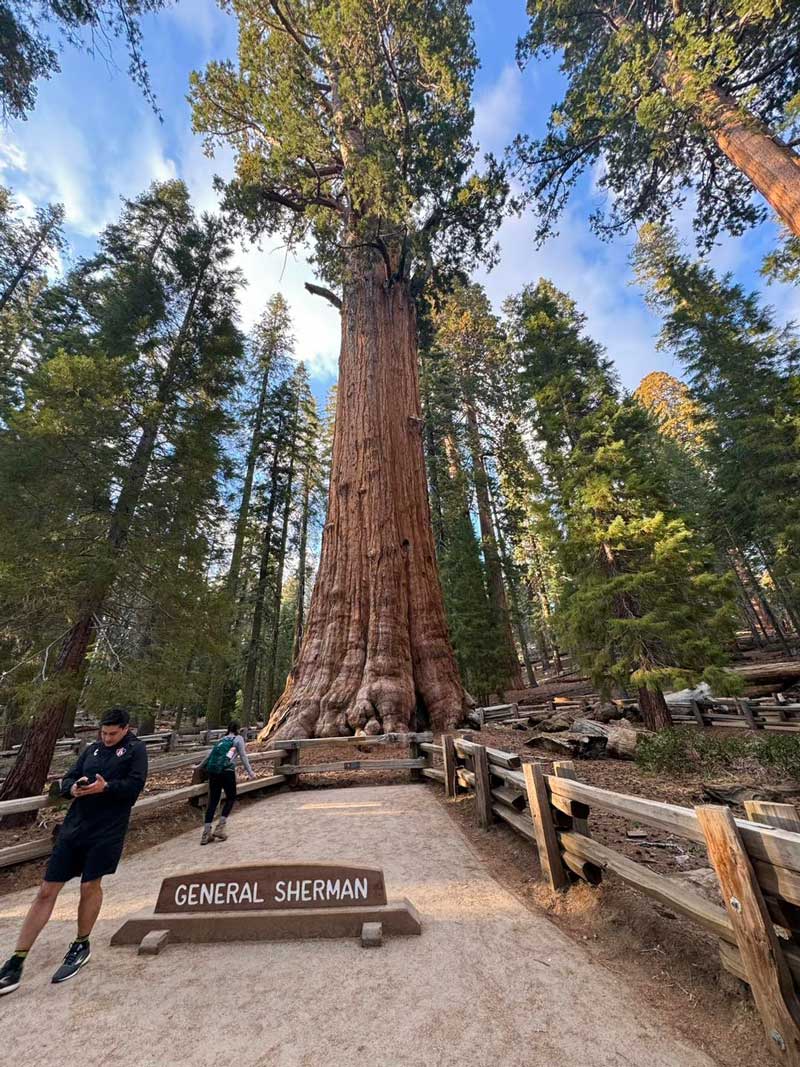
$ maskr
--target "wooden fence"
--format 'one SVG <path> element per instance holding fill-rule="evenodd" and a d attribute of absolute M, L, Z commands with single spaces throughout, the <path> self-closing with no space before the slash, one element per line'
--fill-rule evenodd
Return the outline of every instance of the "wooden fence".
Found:
<path fill-rule="evenodd" d="M 432 741 L 432 733 L 414 733 L 359 737 L 290 740 L 275 742 L 273 749 L 248 754 L 251 763 L 273 762 L 273 774 L 236 785 L 240 795 L 264 791 L 292 780 L 297 783 L 303 773 L 389 769 L 403 769 L 411 771 L 412 780 L 419 778 L 427 761 L 421 754 L 421 744 Z M 185 801 L 197 805 L 208 790 L 207 783 L 199 780 L 201 758 L 211 749 L 207 747 L 186 756 L 167 757 L 161 767 L 156 767 L 157 760 L 150 763 L 150 770 L 167 770 L 183 765 L 195 765 L 192 783 L 184 787 L 140 798 L 133 807 L 132 818 L 166 806 Z M 300 754 L 303 749 L 323 750 L 327 747 L 348 743 L 372 749 L 380 746 L 407 745 L 410 751 L 410 758 L 349 760 L 301 765 Z M 38 796 L 0 802 L 0 821 L 5 816 L 35 811 L 54 806 L 65 806 L 69 802 L 61 797 L 57 783 L 53 783 L 49 791 Z M 47 856 L 52 848 L 52 839 L 47 837 L 0 849 L 0 868 Z M 211 741 L 216 732 L 211 731 Z"/>
<path fill-rule="evenodd" d="M 693 809 L 613 792 L 579 782 L 572 761 L 554 763 L 555 774 L 545 774 L 540 763 L 522 763 L 518 755 L 476 744 L 458 736 L 444 734 L 440 744 L 421 744 L 427 763 L 421 775 L 442 784 L 449 798 L 466 789 L 474 794 L 477 824 L 484 829 L 500 821 L 531 842 L 537 851 L 542 875 L 554 890 L 564 890 L 577 878 L 596 885 L 609 870 L 625 883 L 700 925 L 718 939 L 721 964 L 750 986 L 771 1052 L 785 1063 L 800 1067 L 800 929 L 800 819 L 792 805 L 748 802 L 747 820 L 735 819 L 728 808 L 708 805 Z M 590 837 L 589 818 L 592 809 L 600 809 L 705 845 L 719 882 L 724 908 Z"/>

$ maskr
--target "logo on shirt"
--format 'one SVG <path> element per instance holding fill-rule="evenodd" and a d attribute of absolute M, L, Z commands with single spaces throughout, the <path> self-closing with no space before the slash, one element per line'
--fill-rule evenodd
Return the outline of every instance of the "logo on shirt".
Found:
<path fill-rule="evenodd" d="M 122 747 L 116 750 L 116 756 L 118 757 L 122 757 L 125 753 L 125 749 L 126 748 Z"/>
<path fill-rule="evenodd" d="M 93 756 L 97 756 L 99 751 L 97 748 L 94 751 Z"/>

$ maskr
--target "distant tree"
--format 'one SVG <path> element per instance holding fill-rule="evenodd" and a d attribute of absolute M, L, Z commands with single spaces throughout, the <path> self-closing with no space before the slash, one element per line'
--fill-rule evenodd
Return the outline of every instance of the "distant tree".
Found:
<path fill-rule="evenodd" d="M 800 338 L 793 326 L 780 327 L 756 294 L 747 292 L 728 275 L 718 277 L 711 268 L 686 256 L 672 230 L 652 226 L 643 228 L 633 262 L 650 304 L 665 316 L 660 343 L 674 352 L 687 369 L 693 396 L 708 419 L 704 459 L 713 483 L 717 512 L 737 546 L 755 546 L 795 626 L 800 633 L 800 524 L 796 502 L 800 493 Z"/>
<path fill-rule="evenodd" d="M 644 720 L 652 729 L 670 725 L 670 719 L 661 688 L 705 675 L 719 681 L 735 619 L 727 578 L 715 573 L 707 546 L 689 527 L 669 497 L 669 482 L 653 425 L 642 406 L 630 399 L 619 399 L 611 366 L 601 347 L 584 334 L 584 322 L 572 300 L 548 282 L 541 281 L 507 302 L 506 311 L 523 379 L 533 402 L 533 427 L 540 441 L 552 518 L 561 534 L 560 556 L 564 577 L 557 622 L 565 641 L 599 685 L 636 685 Z"/>
<path fill-rule="evenodd" d="M 25 118 L 35 105 L 38 81 L 60 71 L 58 53 L 64 42 L 95 55 L 100 39 L 106 44 L 109 37 L 123 38 L 128 50 L 130 75 L 152 102 L 153 96 L 142 50 L 142 38 L 139 20 L 141 16 L 167 6 L 170 0 L 1 0 L 0 5 L 0 109 L 4 118 Z"/>
<path fill-rule="evenodd" d="M 646 220 L 662 222 L 684 203 L 691 189 L 696 193 L 695 228 L 702 239 L 711 243 L 722 228 L 736 235 L 765 218 L 766 208 L 751 195 L 757 189 L 793 234 L 800 235 L 800 158 L 794 150 L 800 77 L 800 7 L 775 0 L 746 0 L 733 4 L 677 0 L 634 1 L 604 0 L 591 8 L 579 0 L 528 0 L 530 29 L 518 47 L 521 61 L 559 52 L 567 89 L 563 100 L 552 108 L 547 133 L 538 140 L 520 136 L 515 147 L 520 171 L 539 210 L 539 237 L 551 231 L 581 173 L 596 166 L 596 179 L 610 208 L 593 214 L 594 225 L 603 233 L 619 232 Z"/>
<path fill-rule="evenodd" d="M 704 446 L 704 437 L 710 428 L 699 404 L 692 396 L 686 383 L 663 371 L 656 371 L 644 376 L 633 396 L 653 415 L 661 432 L 678 443 L 689 455 L 698 456 Z"/>

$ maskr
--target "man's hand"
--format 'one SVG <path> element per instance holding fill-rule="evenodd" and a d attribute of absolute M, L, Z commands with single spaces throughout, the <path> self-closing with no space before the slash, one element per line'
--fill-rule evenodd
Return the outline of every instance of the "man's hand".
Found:
<path fill-rule="evenodd" d="M 104 778 L 98 774 L 91 785 L 86 785 L 85 780 L 76 782 L 72 787 L 70 792 L 73 797 L 84 797 L 98 794 L 103 792 L 106 788 L 107 784 Z"/>

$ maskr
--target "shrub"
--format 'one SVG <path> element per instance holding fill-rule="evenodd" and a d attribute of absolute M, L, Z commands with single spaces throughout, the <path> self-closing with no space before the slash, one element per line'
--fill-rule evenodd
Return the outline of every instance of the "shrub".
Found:
<path fill-rule="evenodd" d="M 793 778 L 800 779 L 800 737 L 788 734 L 773 734 L 762 737 L 753 742 L 756 759 L 765 766 L 774 768 L 781 773 Z"/>
<path fill-rule="evenodd" d="M 767 765 L 779 767 L 789 774 L 800 775 L 800 742 L 787 737 L 769 737 L 764 742 L 742 737 L 719 737 L 691 727 L 667 729 L 654 734 L 644 734 L 639 737 L 636 750 L 636 762 L 643 771 L 679 775 L 698 770 L 705 772 L 725 770 L 746 759 L 758 759 Z M 785 742 L 792 741 L 791 751 L 768 743 L 776 741 Z M 759 749 L 765 743 L 769 751 L 768 758 L 762 760 Z"/>

